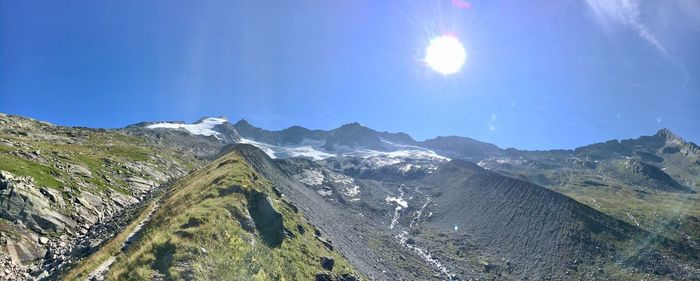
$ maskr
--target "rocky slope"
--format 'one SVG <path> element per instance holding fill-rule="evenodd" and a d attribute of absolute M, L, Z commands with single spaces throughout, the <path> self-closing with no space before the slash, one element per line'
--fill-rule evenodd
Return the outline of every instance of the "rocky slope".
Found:
<path fill-rule="evenodd" d="M 0 271 L 1 279 L 12 279 L 37 278 L 48 275 L 63 265 L 62 261 L 76 249 L 78 242 L 102 222 L 108 221 L 124 209 L 147 197 L 151 190 L 185 174 L 188 170 L 199 165 L 200 161 L 164 146 L 159 146 L 144 139 L 109 130 L 64 127 L 17 116 L 0 114 L 0 255 L 5 261 L 8 272 Z M 87 242 L 85 251 L 89 252 L 100 240 Z"/>
<path fill-rule="evenodd" d="M 465 161 L 453 160 L 421 181 L 427 194 L 432 194 L 428 208 L 432 215 L 422 223 L 427 230 L 454 236 L 468 236 L 472 247 L 482 248 L 492 259 L 510 261 L 504 264 L 493 265 L 492 271 L 502 271 L 519 279 L 526 276 L 536 279 L 548 278 L 559 279 L 573 278 L 578 279 L 616 279 L 622 276 L 642 276 L 659 272 L 671 272 L 670 279 L 689 279 L 700 271 L 692 265 L 697 262 L 698 252 L 643 231 L 625 222 L 613 218 L 563 195 L 525 181 L 506 177 Z M 631 253 L 625 252 L 628 247 L 637 243 L 637 239 L 656 242 L 645 245 L 645 249 Z M 632 258 L 644 266 L 623 264 Z M 458 255 L 469 255 L 469 249 L 458 249 Z"/>

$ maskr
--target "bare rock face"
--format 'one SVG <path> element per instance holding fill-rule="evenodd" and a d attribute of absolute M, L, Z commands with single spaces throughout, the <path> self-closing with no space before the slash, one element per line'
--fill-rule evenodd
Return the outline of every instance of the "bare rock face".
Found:
<path fill-rule="evenodd" d="M 141 177 L 131 177 L 127 179 L 126 180 L 130 187 L 138 193 L 145 193 L 149 190 L 156 186 L 157 186 L 157 184 L 151 181 L 145 179 Z"/>
<path fill-rule="evenodd" d="M 67 200 L 60 190 L 44 187 L 37 187 L 35 181 L 30 177 L 18 176 L 5 171 L 0 171 L 0 218 L 15 223 L 8 226 L 11 230 L 9 235 L 5 235 L 5 229 L 0 232 L 2 240 L 0 253 L 6 253 L 4 262 L 12 265 L 7 265 L 8 272 L 1 272 L 10 280 L 20 280 L 40 276 L 35 274 L 45 274 L 41 268 L 35 267 L 47 259 L 58 261 L 65 259 L 62 255 L 80 253 L 80 249 L 73 251 L 72 241 L 81 241 L 81 237 L 85 237 L 92 230 L 94 225 L 110 220 L 113 216 L 125 208 L 140 202 L 136 197 L 111 191 L 101 193 L 84 190 L 76 195 L 64 195 L 73 199 Z M 89 253 L 100 241 L 88 239 L 79 243 L 89 245 L 85 248 Z M 33 272 L 29 277 L 22 274 L 16 275 L 12 268 L 18 268 L 20 272 Z M 56 240 L 49 237 L 60 237 Z"/>
<path fill-rule="evenodd" d="M 55 231 L 59 232 L 64 231 L 66 227 L 75 227 L 75 221 L 57 212 L 56 211 L 61 202 L 53 196 L 51 192 L 46 191 L 42 193 L 40 189 L 36 187 L 32 179 L 27 177 L 18 177 L 4 171 L 0 171 L 0 216 L 10 221 L 20 221 L 27 227 L 37 232 L 42 233 L 51 231 Z"/>

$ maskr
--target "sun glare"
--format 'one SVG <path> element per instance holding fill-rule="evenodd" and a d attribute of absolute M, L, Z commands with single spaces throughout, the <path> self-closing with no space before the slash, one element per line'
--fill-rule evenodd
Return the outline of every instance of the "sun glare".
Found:
<path fill-rule="evenodd" d="M 453 74 L 459 71 L 462 67 L 466 59 L 466 52 L 461 42 L 456 37 L 449 35 L 445 35 L 443 36 L 437 37 L 431 40 L 429 45 L 426 50 L 424 61 L 430 68 L 439 73 L 445 75 Z"/>

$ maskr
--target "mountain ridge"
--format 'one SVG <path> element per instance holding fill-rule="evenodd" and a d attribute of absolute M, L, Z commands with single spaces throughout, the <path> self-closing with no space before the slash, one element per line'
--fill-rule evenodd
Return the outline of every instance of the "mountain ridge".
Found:
<path fill-rule="evenodd" d="M 275 145 L 300 145 L 306 140 L 321 140 L 326 142 L 320 147 L 327 151 L 335 151 L 337 146 L 346 146 L 351 147 L 356 146 L 380 150 L 388 150 L 386 146 L 382 141 L 386 141 L 401 145 L 413 145 L 443 152 L 448 157 L 453 156 L 470 159 L 476 161 L 494 155 L 500 156 L 542 152 L 577 153 L 606 145 L 614 150 L 616 146 L 637 142 L 644 139 L 658 138 L 680 145 L 682 150 L 694 156 L 700 155 L 700 149 L 695 143 L 685 140 L 666 128 L 659 129 L 655 134 L 620 140 L 614 139 L 568 149 L 556 149 L 536 150 L 520 149 L 511 147 L 503 148 L 496 145 L 467 137 L 454 135 L 448 136 L 438 136 L 421 141 L 414 140 L 409 134 L 402 132 L 394 132 L 378 131 L 355 122 L 349 123 L 330 130 L 310 129 L 296 125 L 280 130 L 267 130 L 253 125 L 245 119 L 241 119 L 235 123 L 230 123 L 236 130 L 240 137 Z M 142 127 L 162 122 L 143 122 L 130 125 L 124 128 Z M 185 124 L 180 121 L 175 121 L 175 124 Z M 453 147 L 447 151 L 445 147 Z"/>

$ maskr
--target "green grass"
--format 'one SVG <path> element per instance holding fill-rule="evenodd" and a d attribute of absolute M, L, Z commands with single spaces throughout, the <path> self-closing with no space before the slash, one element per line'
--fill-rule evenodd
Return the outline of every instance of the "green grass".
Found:
<path fill-rule="evenodd" d="M 59 172 L 57 169 L 33 162 L 12 155 L 0 154 L 0 170 L 4 170 L 20 176 L 29 176 L 33 178 L 38 186 L 42 186 L 56 188 L 60 187 L 62 183 L 54 178 L 53 174 L 58 176 Z"/>
<path fill-rule="evenodd" d="M 9 135 L 4 135 L 0 133 L 0 137 L 16 143 L 23 143 L 23 147 L 0 146 L 0 168 L 16 174 L 35 178 L 38 184 L 51 187 L 57 187 L 61 185 L 76 187 L 80 186 L 67 172 L 12 155 L 7 152 L 20 151 L 26 153 L 32 151 L 40 151 L 42 156 L 48 159 L 56 159 L 64 164 L 76 164 L 85 167 L 92 173 L 92 177 L 82 179 L 93 187 L 95 191 L 103 191 L 111 189 L 124 194 L 132 194 L 127 188 L 127 184 L 116 174 L 128 174 L 140 171 L 130 171 L 123 168 L 122 164 L 128 162 L 132 163 L 136 162 L 145 163 L 152 162 L 152 156 L 158 155 L 186 169 L 191 169 L 201 166 L 200 162 L 192 157 L 178 152 L 172 149 L 156 145 L 138 137 L 127 135 L 117 132 L 85 130 L 73 128 L 84 136 L 80 138 L 80 142 L 72 143 L 57 141 L 49 141 L 25 136 Z M 106 164 L 108 159 L 117 164 L 110 167 Z M 104 177 L 110 178 L 112 183 L 108 182 Z M 53 174 L 47 172 L 52 170 Z"/>
<path fill-rule="evenodd" d="M 118 146 L 113 146 L 109 148 L 110 154 L 115 156 L 124 158 L 136 161 L 146 161 L 150 160 L 150 155 L 154 153 L 149 149 L 143 147 L 131 146 L 124 146 L 120 145 Z"/>
<path fill-rule="evenodd" d="M 580 202 L 632 225 L 636 225 L 633 220 L 628 217 L 628 213 L 637 219 L 642 229 L 676 239 L 681 238 L 675 227 L 676 222 L 690 216 L 700 217 L 700 208 L 696 208 L 700 200 L 700 194 L 685 194 L 651 191 L 644 195 L 627 188 L 611 187 L 593 187 L 589 186 L 583 187 L 559 187 L 556 190 Z"/>
<path fill-rule="evenodd" d="M 343 257 L 325 249 L 313 235 L 313 229 L 300 213 L 296 213 L 272 193 L 270 183 L 258 176 L 253 176 L 254 172 L 237 153 L 232 153 L 219 159 L 176 183 L 165 197 L 161 207 L 156 211 L 142 238 L 126 254 L 121 256 L 109 271 L 107 280 L 153 280 L 157 275 L 168 280 L 193 279 L 202 280 L 312 280 L 316 272 L 323 271 L 319 260 L 321 256 L 334 256 L 336 261 L 334 271 L 338 273 L 355 272 Z M 259 231 L 251 233 L 243 229 L 233 214 L 246 213 L 251 203 L 251 194 L 263 194 L 271 199 L 275 210 L 281 214 L 284 228 L 293 233 L 294 238 L 284 238 L 279 246 L 271 246 L 261 239 Z M 304 234 L 298 230 L 298 224 L 305 228 Z"/>

